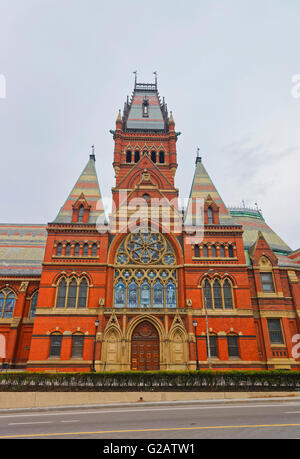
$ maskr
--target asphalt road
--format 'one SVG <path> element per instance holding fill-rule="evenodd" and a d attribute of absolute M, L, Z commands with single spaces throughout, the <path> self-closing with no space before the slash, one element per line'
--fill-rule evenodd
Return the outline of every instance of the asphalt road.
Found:
<path fill-rule="evenodd" d="M 82 408 L 66 410 L 46 411 L 25 411 L 16 413 L 6 412 L 0 412 L 0 439 L 148 439 L 267 439 L 295 439 L 300 438 L 300 402 L 264 400 L 260 402 L 256 401 L 232 403 L 214 403 L 172 404 L 131 407 Z"/>

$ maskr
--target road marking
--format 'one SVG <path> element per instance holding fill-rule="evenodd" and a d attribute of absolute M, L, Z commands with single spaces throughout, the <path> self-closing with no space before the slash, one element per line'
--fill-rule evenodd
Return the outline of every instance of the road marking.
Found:
<path fill-rule="evenodd" d="M 54 422 L 51 421 L 41 421 L 37 422 L 26 422 L 20 423 L 22 422 L 18 423 L 10 423 L 7 425 L 34 425 L 39 424 L 37 425 L 44 424 L 49 424 Z"/>
<path fill-rule="evenodd" d="M 28 417 L 49 416 L 53 416 L 58 415 L 62 416 L 67 415 L 90 414 L 98 414 L 119 413 L 142 412 L 148 411 L 153 412 L 157 411 L 192 410 L 219 409 L 247 408 L 268 407 L 282 407 L 286 406 L 291 407 L 299 407 L 299 405 L 291 403 L 284 404 L 283 402 L 278 404 L 270 404 L 236 405 L 208 406 L 190 406 L 182 407 L 160 408 L 150 408 L 142 407 L 138 409 L 120 409 L 102 410 L 80 411 L 62 412 L 42 413 L 20 414 L 0 415 L 0 419 L 10 417 Z"/>
<path fill-rule="evenodd" d="M 80 420 L 64 420 L 59 422 L 63 423 L 71 423 L 80 422 Z"/>
<path fill-rule="evenodd" d="M 182 427 L 160 428 L 139 429 L 123 430 L 96 431 L 74 432 L 49 433 L 41 434 L 30 434 L 10 435 L 0 436 L 0 439 L 9 438 L 41 437 L 56 436 L 79 435 L 111 434 L 114 433 L 127 433 L 150 432 L 177 431 L 198 430 L 212 430 L 233 429 L 260 428 L 283 427 L 300 427 L 300 424 L 263 424 L 261 425 L 248 425 L 226 426 L 212 426 L 190 427 Z"/>

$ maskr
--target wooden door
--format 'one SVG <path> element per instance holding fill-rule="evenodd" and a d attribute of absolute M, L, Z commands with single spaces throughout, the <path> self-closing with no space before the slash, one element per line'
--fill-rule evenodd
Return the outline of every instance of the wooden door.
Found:
<path fill-rule="evenodd" d="M 150 323 L 146 321 L 142 321 L 135 329 L 132 336 L 131 351 L 131 370 L 148 371 L 159 370 L 160 366 L 159 343 L 159 338 L 158 333 L 154 326 Z"/>

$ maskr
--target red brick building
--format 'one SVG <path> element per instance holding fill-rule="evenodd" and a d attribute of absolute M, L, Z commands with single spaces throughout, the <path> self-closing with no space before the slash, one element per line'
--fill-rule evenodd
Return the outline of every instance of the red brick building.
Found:
<path fill-rule="evenodd" d="M 173 117 L 159 96 L 156 84 L 141 84 L 136 82 L 132 96 L 118 116 L 113 134 L 114 144 L 113 164 L 116 180 L 112 193 L 113 206 L 110 216 L 105 216 L 95 164 L 95 155 L 91 154 L 87 164 L 54 221 L 46 225 L 0 225 L 0 335 L 5 338 L 5 361 L 11 368 L 25 368 L 30 371 L 48 371 L 133 370 L 214 368 L 219 369 L 245 369 L 300 368 L 300 361 L 293 351 L 293 339 L 300 331 L 300 250 L 293 252 L 267 224 L 260 211 L 246 208 L 228 209 L 208 175 L 201 158 L 197 157 L 188 203 L 184 211 L 178 203 L 178 190 L 175 185 L 177 162 L 176 146 L 179 135 Z"/>

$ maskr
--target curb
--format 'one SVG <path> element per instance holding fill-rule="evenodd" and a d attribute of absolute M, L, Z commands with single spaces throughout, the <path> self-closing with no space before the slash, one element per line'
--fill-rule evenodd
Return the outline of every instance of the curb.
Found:
<path fill-rule="evenodd" d="M 41 407 L 23 408 L 16 408 L 0 409 L 0 413 L 40 412 L 47 411 L 62 411 L 84 409 L 91 409 L 118 408 L 126 408 L 160 406 L 192 405 L 217 404 L 235 404 L 259 402 L 290 402 L 295 401 L 300 402 L 300 396 L 278 396 L 274 395 L 274 396 L 244 398 L 230 399 L 222 398 L 216 399 L 177 401 L 139 402 L 127 403 L 96 404 L 86 405 L 73 405 Z"/>

